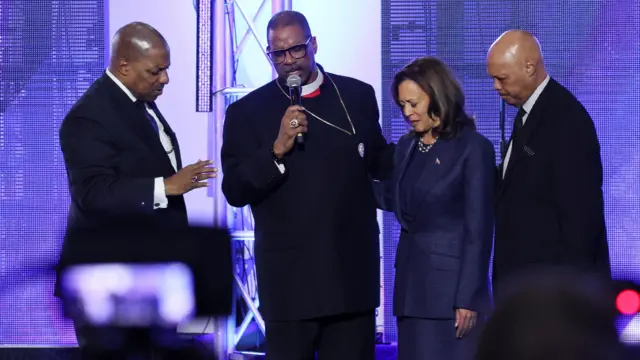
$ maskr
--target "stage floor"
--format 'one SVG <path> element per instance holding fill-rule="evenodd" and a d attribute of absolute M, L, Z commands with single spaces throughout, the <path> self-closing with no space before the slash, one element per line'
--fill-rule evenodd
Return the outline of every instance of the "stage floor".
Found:
<path fill-rule="evenodd" d="M 80 360 L 79 353 L 77 348 L 0 348 L 0 360 Z M 376 356 L 375 360 L 397 360 L 396 345 L 377 345 Z M 250 354 L 243 354 L 239 353 L 231 356 L 228 360 L 253 360 L 264 359 L 264 355 Z M 640 346 L 628 347 L 628 359 L 640 359 Z"/>
<path fill-rule="evenodd" d="M 79 353 L 77 348 L 0 348 L 0 360 L 80 360 Z M 395 345 L 377 345 L 376 360 L 394 360 L 397 358 Z M 265 359 L 262 355 L 246 353 L 239 353 L 231 356 L 229 360 L 252 360 Z"/>

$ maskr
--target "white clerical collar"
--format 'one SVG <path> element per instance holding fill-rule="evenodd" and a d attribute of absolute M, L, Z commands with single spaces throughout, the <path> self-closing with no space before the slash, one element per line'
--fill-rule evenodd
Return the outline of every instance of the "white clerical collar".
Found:
<path fill-rule="evenodd" d="M 310 94 L 318 90 L 321 85 L 322 85 L 324 76 L 322 72 L 319 68 L 315 67 L 318 74 L 315 80 L 307 85 L 303 85 L 302 88 L 302 96 L 305 96 Z"/>
<path fill-rule="evenodd" d="M 106 73 L 110 78 L 112 80 L 122 89 L 133 102 L 137 102 L 137 99 L 127 87 L 108 70 L 110 69 L 106 69 Z"/>
<path fill-rule="evenodd" d="M 543 81 L 543 82 L 538 86 L 534 92 L 522 107 L 526 112 L 527 114 L 530 113 L 535 103 L 546 86 L 550 80 L 550 76 L 548 74 Z"/>

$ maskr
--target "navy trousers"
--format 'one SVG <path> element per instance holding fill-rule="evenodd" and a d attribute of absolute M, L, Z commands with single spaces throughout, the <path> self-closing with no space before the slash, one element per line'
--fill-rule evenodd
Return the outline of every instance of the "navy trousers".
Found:
<path fill-rule="evenodd" d="M 405 317 L 400 317 L 397 322 L 398 334 L 398 360 L 472 360 L 474 355 L 475 346 L 479 331 L 477 327 L 473 329 L 461 339 L 456 338 L 455 319 L 429 319 Z"/>

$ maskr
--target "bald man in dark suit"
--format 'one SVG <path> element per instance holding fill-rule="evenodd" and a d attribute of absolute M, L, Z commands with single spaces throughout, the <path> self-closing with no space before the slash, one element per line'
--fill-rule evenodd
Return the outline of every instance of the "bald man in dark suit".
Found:
<path fill-rule="evenodd" d="M 183 194 L 192 190 L 208 186 L 206 180 L 214 177 L 216 169 L 211 167 L 211 161 L 201 161 L 182 168 L 179 145 L 176 136 L 154 102 L 169 82 L 167 70 L 170 64 L 170 51 L 167 43 L 160 33 L 149 25 L 142 23 L 131 23 L 118 30 L 113 39 L 110 63 L 103 76 L 96 80 L 71 109 L 62 123 L 59 135 L 68 177 L 71 199 L 66 235 L 60 256 L 59 269 L 64 267 L 77 241 L 91 241 L 85 237 L 73 236 L 76 231 L 112 224 L 116 225 L 129 218 L 145 219 L 152 226 L 187 227 L 188 221 Z M 93 331 L 90 326 L 74 318 L 78 341 L 81 347 L 92 342 Z M 56 294 L 61 295 L 59 284 L 56 285 Z M 95 355 L 83 354 L 83 358 L 91 358 Z"/>
<path fill-rule="evenodd" d="M 548 75 L 545 68 L 541 49 L 536 37 L 520 29 L 504 32 L 492 45 L 487 58 L 487 69 L 494 82 L 494 87 L 506 103 L 518 108 L 513 134 L 503 161 L 499 168 L 499 187 L 496 204 L 495 250 L 493 280 L 498 296 L 501 284 L 512 277 L 539 269 L 553 267 L 567 268 L 600 275 L 605 278 L 611 278 L 604 213 L 602 186 L 603 173 L 599 143 L 593 121 L 585 108 L 572 93 Z"/>

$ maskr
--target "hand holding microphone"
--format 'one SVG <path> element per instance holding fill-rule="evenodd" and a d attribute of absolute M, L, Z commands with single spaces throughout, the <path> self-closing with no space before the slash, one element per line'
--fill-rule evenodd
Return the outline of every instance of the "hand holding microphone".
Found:
<path fill-rule="evenodd" d="M 298 105 L 302 106 L 302 98 L 301 94 L 302 90 L 301 85 L 302 87 L 302 79 L 297 75 L 293 74 L 288 76 L 286 83 L 289 89 L 290 105 Z M 300 145 L 304 144 L 304 136 L 301 132 L 296 135 L 296 143 Z"/>
<path fill-rule="evenodd" d="M 307 119 L 302 106 L 298 105 L 291 105 L 286 111 L 282 119 L 278 136 L 274 144 L 274 152 L 277 157 L 281 158 L 292 149 L 296 137 L 300 134 L 306 133 L 307 129 Z"/>
<path fill-rule="evenodd" d="M 304 113 L 304 109 L 301 105 L 301 88 L 302 80 L 298 75 L 292 74 L 287 79 L 287 86 L 289 90 L 290 103 L 291 105 L 286 111 L 282 120 L 278 137 L 274 143 L 274 153 L 278 158 L 282 158 L 285 154 L 291 150 L 294 144 L 294 139 L 297 144 L 302 145 L 304 142 L 304 135 L 307 131 L 307 119 Z"/>

